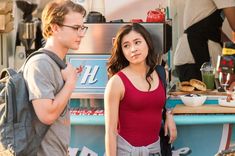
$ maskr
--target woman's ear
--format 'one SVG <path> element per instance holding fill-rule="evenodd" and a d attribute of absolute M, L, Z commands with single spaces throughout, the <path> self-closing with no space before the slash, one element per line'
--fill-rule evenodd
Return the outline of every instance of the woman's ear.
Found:
<path fill-rule="evenodd" d="M 114 36 L 112 39 L 112 45 L 114 45 L 116 38 Z"/>

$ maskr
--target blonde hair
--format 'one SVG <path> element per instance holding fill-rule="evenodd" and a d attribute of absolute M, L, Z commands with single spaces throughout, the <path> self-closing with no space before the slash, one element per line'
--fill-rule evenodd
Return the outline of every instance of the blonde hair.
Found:
<path fill-rule="evenodd" d="M 70 0 L 53 0 L 47 4 L 42 13 L 42 25 L 43 37 L 46 39 L 50 36 L 52 35 L 51 23 L 52 24 L 62 25 L 64 21 L 65 15 L 69 13 L 69 11 L 77 12 L 82 14 L 84 18 L 86 15 L 86 10 L 81 5 L 77 4 L 76 4 Z"/>

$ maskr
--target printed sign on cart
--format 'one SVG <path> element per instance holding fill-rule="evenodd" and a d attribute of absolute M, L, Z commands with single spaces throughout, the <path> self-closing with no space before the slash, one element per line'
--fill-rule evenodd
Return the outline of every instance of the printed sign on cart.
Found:
<path fill-rule="evenodd" d="M 107 61 L 110 56 L 111 55 L 88 55 L 70 54 L 66 56 L 66 62 L 70 62 L 74 67 L 78 67 L 81 65 L 83 66 L 83 70 L 79 76 L 74 92 L 84 94 L 103 94 L 106 85 L 108 80 L 106 64 L 107 64 Z"/>

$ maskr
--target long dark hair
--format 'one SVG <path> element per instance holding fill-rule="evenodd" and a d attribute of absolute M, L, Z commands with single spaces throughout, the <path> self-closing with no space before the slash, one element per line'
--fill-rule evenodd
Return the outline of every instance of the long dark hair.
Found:
<path fill-rule="evenodd" d="M 132 31 L 134 31 L 140 34 L 145 40 L 148 46 L 148 54 L 146 59 L 146 63 L 149 67 L 149 69 L 146 75 L 146 79 L 149 85 L 149 90 L 151 87 L 148 77 L 149 78 L 150 77 L 151 79 L 151 73 L 153 72 L 156 65 L 157 59 L 157 55 L 154 51 L 154 48 L 151 37 L 149 33 L 141 24 L 136 23 L 132 23 L 127 25 L 122 26 L 118 32 L 117 32 L 114 43 L 113 45 L 110 59 L 108 61 L 107 65 L 107 69 L 109 77 L 113 76 L 115 74 L 121 70 L 129 65 L 129 61 L 124 56 L 121 44 L 123 37 L 128 34 Z"/>

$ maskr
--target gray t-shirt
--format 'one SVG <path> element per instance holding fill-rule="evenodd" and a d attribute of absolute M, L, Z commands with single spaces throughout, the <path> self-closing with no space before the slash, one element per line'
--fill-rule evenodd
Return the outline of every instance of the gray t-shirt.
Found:
<path fill-rule="evenodd" d="M 64 84 L 60 70 L 58 66 L 50 57 L 45 54 L 37 54 L 31 58 L 27 63 L 24 70 L 24 75 L 29 92 L 29 100 L 40 99 L 54 99 L 57 93 L 60 91 Z M 67 152 L 70 140 L 70 120 L 69 107 L 67 106 L 64 111 L 60 116 L 50 127 L 45 137 L 42 142 L 41 146 L 37 155 L 40 156 L 63 156 L 67 155 Z"/>

